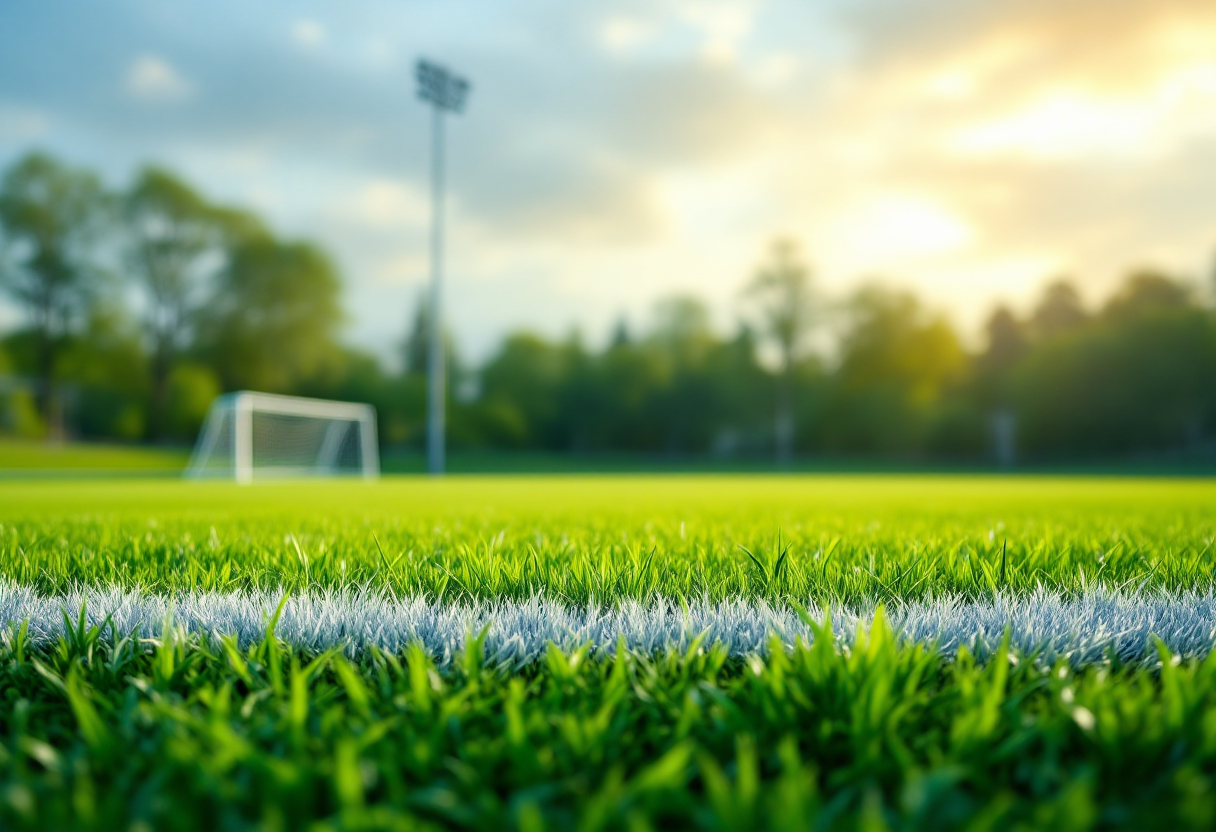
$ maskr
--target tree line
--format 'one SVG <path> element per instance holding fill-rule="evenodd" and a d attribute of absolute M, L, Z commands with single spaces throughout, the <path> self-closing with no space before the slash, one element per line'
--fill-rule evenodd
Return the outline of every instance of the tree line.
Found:
<path fill-rule="evenodd" d="M 307 241 L 281 239 L 253 212 L 211 203 L 173 173 L 153 166 L 142 170 L 124 190 L 108 190 L 95 173 L 67 165 L 44 153 L 31 153 L 8 168 L 0 183 L 0 286 L 24 313 L 24 326 L 4 337 L 0 350 L 0 375 L 15 374 L 29 382 L 19 388 L 9 384 L 8 432 L 141 440 L 187 440 L 193 437 L 212 399 L 226 389 L 292 390 L 320 379 L 341 376 L 341 282 L 336 267 L 321 247 Z"/>
<path fill-rule="evenodd" d="M 843 299 L 824 298 L 796 245 L 778 240 L 739 291 L 739 324 L 728 337 L 714 331 L 707 307 L 693 295 L 662 299 L 645 329 L 620 321 L 608 344 L 595 349 L 576 332 L 557 340 L 526 331 L 510 334 L 480 367 L 466 366 L 450 344 L 449 438 L 454 447 L 558 452 L 773 457 L 786 464 L 796 456 L 867 456 L 969 460 L 1062 459 L 1139 454 L 1213 455 L 1216 430 L 1216 316 L 1197 283 L 1158 271 L 1134 270 L 1104 303 L 1090 309 L 1067 279 L 1049 283 L 1027 315 L 999 305 L 988 318 L 983 345 L 970 350 L 948 319 L 906 290 L 871 282 Z M 189 442 L 213 398 L 223 391 L 246 389 L 372 402 L 377 408 L 383 445 L 421 447 L 424 435 L 427 316 L 421 301 L 405 326 L 399 370 L 343 344 L 342 280 L 332 259 L 312 241 L 283 239 L 251 211 L 213 203 L 172 172 L 149 166 L 122 189 L 109 189 L 96 174 L 35 151 L 12 164 L 0 179 L 0 287 L 24 314 L 20 325 L 0 338 L 0 433 L 161 442 Z"/>

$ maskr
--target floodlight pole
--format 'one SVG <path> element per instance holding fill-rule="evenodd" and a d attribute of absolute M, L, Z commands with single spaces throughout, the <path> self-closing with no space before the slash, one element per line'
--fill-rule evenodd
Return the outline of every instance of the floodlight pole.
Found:
<path fill-rule="evenodd" d="M 442 306 L 443 210 L 444 203 L 443 182 L 443 107 L 436 102 L 432 107 L 432 166 L 431 271 L 430 304 L 428 323 L 428 403 L 427 444 L 428 472 L 433 475 L 442 475 L 445 469 L 445 365 Z"/>
<path fill-rule="evenodd" d="M 428 471 L 433 475 L 441 475 L 445 468 L 445 371 L 442 303 L 444 192 L 444 146 L 443 123 L 445 111 L 461 112 L 469 87 L 468 82 L 436 64 L 421 59 L 416 66 L 416 77 L 419 84 L 418 96 L 432 105 L 432 159 L 431 277 L 428 324 L 428 402 L 427 449 Z"/>

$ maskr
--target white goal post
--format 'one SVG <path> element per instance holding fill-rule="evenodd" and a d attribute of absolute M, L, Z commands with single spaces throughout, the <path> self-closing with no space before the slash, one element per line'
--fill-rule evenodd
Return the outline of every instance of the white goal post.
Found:
<path fill-rule="evenodd" d="M 375 414 L 371 405 L 244 391 L 218 396 L 209 410 L 185 474 L 191 478 L 229 478 L 245 484 L 256 479 L 346 475 L 374 479 L 380 476 Z"/>

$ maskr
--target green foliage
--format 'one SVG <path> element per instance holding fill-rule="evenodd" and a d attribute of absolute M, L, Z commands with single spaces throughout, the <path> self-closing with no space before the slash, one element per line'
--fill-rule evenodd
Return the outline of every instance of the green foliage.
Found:
<path fill-rule="evenodd" d="M 220 383 L 214 372 L 207 366 L 194 363 L 181 363 L 170 372 L 167 381 L 167 395 L 165 421 L 165 435 L 189 442 L 196 437 L 209 408 L 221 391 Z"/>
<path fill-rule="evenodd" d="M 91 235 L 97 232 L 104 199 L 102 185 L 94 173 L 65 166 L 45 153 L 35 152 L 23 157 L 6 171 L 0 184 L 0 225 L 12 259 L 1 274 L 3 287 L 29 310 L 35 327 L 45 328 L 49 336 L 61 331 L 88 293 L 87 275 L 90 267 L 88 245 Z"/>
<path fill-rule="evenodd" d="M 821 427 L 827 447 L 834 451 L 908 453 L 924 448 L 929 427 L 944 397 L 958 387 L 966 372 L 966 356 L 953 330 L 944 319 L 925 310 L 913 296 L 873 286 L 859 291 L 850 304 L 851 324 L 842 341 L 840 364 L 830 388 Z"/>
<path fill-rule="evenodd" d="M 211 360 L 226 388 L 281 392 L 296 390 L 301 384 L 331 369 L 340 358 L 337 336 L 342 314 L 339 301 L 340 279 L 328 256 L 314 245 L 302 242 L 282 242 L 264 236 L 241 241 L 230 251 L 230 259 L 220 278 L 219 290 L 200 321 L 200 351 Z"/>
<path fill-rule="evenodd" d="M 618 654 L 603 661 L 552 649 L 543 664 L 513 675 L 486 665 L 476 644 L 443 674 L 423 652 L 299 655 L 268 637 L 247 649 L 170 635 L 157 642 L 113 638 L 81 625 L 50 647 L 30 651 L 20 625 L 9 630 L 0 649 L 0 820 L 5 829 L 220 828 L 441 828 L 972 829 L 1209 828 L 1216 819 L 1216 722 L 1216 658 L 1176 665 L 1165 653 L 1159 672 L 1105 667 L 1077 671 L 999 652 L 985 665 L 964 654 L 950 663 L 920 648 L 900 648 L 880 620 L 852 651 L 842 652 L 822 630 L 813 645 L 739 662 L 706 645 L 684 653 Z"/>
<path fill-rule="evenodd" d="M 757 363 L 754 339 L 747 329 L 731 340 L 719 341 L 709 328 L 706 309 L 692 299 L 676 297 L 659 303 L 657 327 L 642 341 L 621 340 L 598 354 L 587 350 L 576 337 L 556 344 L 530 333 L 510 336 L 482 370 L 482 398 L 472 409 L 486 430 L 485 437 L 498 447 L 539 448 L 556 451 L 590 451 L 621 450 L 652 453 L 703 454 L 729 439 L 728 445 L 750 444 L 744 450 L 757 451 L 771 432 L 771 381 Z M 740 434 L 748 438 L 760 431 L 761 441 L 739 442 Z"/>
<path fill-rule="evenodd" d="M 151 432 L 155 439 L 172 432 L 181 437 L 184 427 L 196 429 L 202 417 L 183 416 L 180 404 L 169 401 L 174 394 L 171 378 L 178 355 L 186 346 L 209 278 L 223 258 L 222 224 L 216 210 L 188 185 L 164 169 L 149 167 L 141 171 L 122 198 L 126 237 L 128 267 L 140 283 L 147 303 L 144 326 L 151 346 Z"/>
<path fill-rule="evenodd" d="M 778 460 L 864 458 L 1011 463 L 1147 456 L 1198 462 L 1210 459 L 1216 444 L 1216 315 L 1190 282 L 1151 270 L 1132 273 L 1101 307 L 1090 311 L 1069 281 L 1053 280 L 1025 315 L 1001 305 L 989 317 L 984 348 L 971 355 L 948 320 L 907 292 L 871 283 L 844 300 L 832 346 L 808 338 L 831 301 L 814 296 L 811 267 L 791 243 L 778 241 L 741 294 L 735 335 L 715 332 L 707 305 L 695 296 L 668 297 L 656 303 L 649 328 L 635 335 L 623 320 L 609 344 L 595 349 L 576 333 L 556 341 L 527 331 L 510 334 L 481 368 L 462 366 L 455 341 L 447 335 L 449 443 L 457 449 L 604 455 L 618 452 L 658 459 Z M 428 321 L 425 295 L 420 297 L 402 344 L 403 371 L 387 370 L 377 358 L 342 347 L 341 275 L 326 253 L 311 242 L 280 240 L 257 215 L 214 204 L 169 170 L 147 167 L 115 195 L 93 174 L 35 152 L 14 162 L 0 181 L 0 285 L 29 313 L 26 327 L 3 338 L 21 394 L 2 407 L 3 431 L 32 435 L 189 441 L 199 424 L 202 399 L 213 390 L 251 389 L 371 402 L 377 409 L 382 443 L 404 451 L 423 445 Z M 130 278 L 141 293 L 139 321 L 103 302 L 106 273 Z M 39 419 L 28 418 L 30 392 L 38 399 Z"/>
<path fill-rule="evenodd" d="M 25 309 L 30 330 L 36 335 L 36 364 L 34 373 L 40 384 L 40 407 L 42 418 L 56 430 L 61 429 L 53 388 L 56 367 L 65 337 L 97 291 L 98 270 L 93 247 L 106 210 L 106 198 L 99 179 L 91 172 L 67 167 L 43 152 L 32 152 L 14 163 L 0 179 L 0 254 L 0 287 Z"/>
<path fill-rule="evenodd" d="M 1037 339 L 1048 340 L 1076 329 L 1086 323 L 1089 316 L 1075 287 L 1065 279 L 1057 279 L 1046 285 L 1029 321 L 1030 333 Z"/>
<path fill-rule="evenodd" d="M 7 436 L 23 438 L 37 438 L 43 435 L 44 427 L 38 415 L 33 398 L 29 391 L 9 382 L 12 371 L 11 363 L 6 351 L 0 348 L 0 436 Z"/>
<path fill-rule="evenodd" d="M 778 462 L 787 466 L 792 458 L 795 442 L 797 389 L 795 385 L 795 371 L 802 348 L 811 330 L 813 319 L 811 276 L 809 267 L 803 262 L 796 242 L 778 239 L 773 245 L 769 260 L 755 275 L 744 291 L 758 306 L 762 333 L 770 339 L 780 356 L 774 424 L 774 439 Z"/>
<path fill-rule="evenodd" d="M 15 389 L 0 394 L 0 434 L 25 439 L 42 438 L 45 434 L 45 426 L 38 413 L 33 395 L 27 390 Z"/>
<path fill-rule="evenodd" d="M 1148 307 L 1133 312 L 1125 299 L 1116 306 L 1117 314 L 1042 344 L 1027 357 L 1014 376 L 1015 401 L 1022 416 L 1024 441 L 1034 450 L 1077 454 L 1125 450 L 1139 446 L 1183 448 L 1201 443 L 1216 420 L 1216 388 L 1209 381 L 1216 376 L 1216 325 L 1208 311 L 1192 307 Z"/>
<path fill-rule="evenodd" d="M 327 255 L 311 243 L 277 241 L 260 219 L 244 211 L 214 206 L 172 173 L 155 167 L 143 169 L 122 194 L 109 194 L 95 174 L 66 166 L 46 154 L 32 153 L 5 171 L 0 191 L 0 286 L 27 309 L 28 327 L 6 337 L 16 373 L 35 378 L 44 422 L 56 434 L 125 439 L 192 439 L 201 419 L 199 398 L 217 392 L 217 377 L 228 390 L 240 387 L 291 392 L 333 373 L 342 355 L 336 340 L 342 317 L 339 301 L 340 280 Z M 114 304 L 102 277 L 115 271 L 134 280 L 142 298 L 143 319 L 138 321 Z M 122 269 L 114 269 L 114 254 L 122 254 Z"/>
<path fill-rule="evenodd" d="M 568 376 L 568 355 L 557 345 L 551 345 L 536 335 L 521 333 L 506 338 L 497 355 L 482 369 L 482 397 L 496 409 L 512 411 L 528 432 L 520 437 L 520 444 L 538 445 L 555 432 L 559 411 L 560 391 Z"/>
<path fill-rule="evenodd" d="M 97 303 L 92 305 L 82 331 L 69 340 L 59 364 L 59 376 L 77 392 L 77 398 L 72 408 L 76 433 L 86 438 L 113 438 L 128 441 L 142 439 L 147 425 L 150 386 L 147 371 L 148 364 L 137 323 L 119 306 Z"/>
<path fill-rule="evenodd" d="M 779 476 L 534 477 L 392 479 L 376 485 L 338 481 L 238 487 L 227 483 L 168 482 L 0 482 L 0 577 L 52 593 L 83 585 L 117 585 L 149 591 L 372 587 L 442 599 L 528 597 L 541 593 L 569 603 L 612 602 L 620 597 L 813 599 L 813 603 L 941 597 L 947 593 L 986 598 L 993 589 L 1028 590 L 1040 585 L 1070 594 L 1094 583 L 1145 589 L 1208 587 L 1216 567 L 1212 482 L 973 477 Z"/>

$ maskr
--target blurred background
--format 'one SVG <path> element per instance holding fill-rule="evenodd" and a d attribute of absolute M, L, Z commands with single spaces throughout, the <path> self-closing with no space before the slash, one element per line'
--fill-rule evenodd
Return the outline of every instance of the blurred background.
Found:
<path fill-rule="evenodd" d="M 1140 466 L 1208 470 L 1216 458 L 1216 5 L 1185 0 L 756 0 L 752 2 L 399 2 L 81 2 L 0 0 L 0 466 L 180 467 L 214 396 L 238 388 L 367 402 L 377 407 L 385 470 L 420 470 L 425 435 L 430 111 L 415 97 L 414 62 L 425 55 L 451 66 L 473 82 L 466 112 L 447 121 L 447 310 L 449 441 L 454 469 Z"/>

